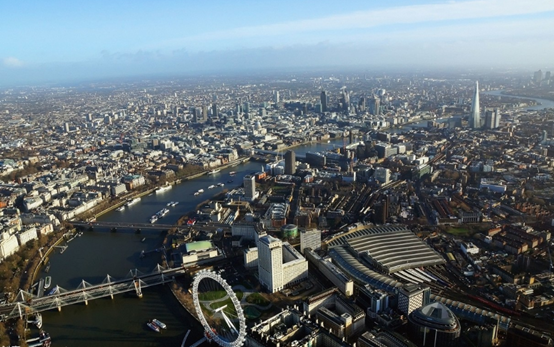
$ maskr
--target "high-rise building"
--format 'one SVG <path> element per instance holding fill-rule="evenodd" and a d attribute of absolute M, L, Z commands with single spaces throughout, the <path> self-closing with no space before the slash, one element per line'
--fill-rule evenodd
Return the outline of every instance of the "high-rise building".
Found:
<path fill-rule="evenodd" d="M 258 243 L 258 273 L 260 282 L 269 292 L 273 293 L 281 290 L 287 285 L 293 283 L 297 283 L 308 277 L 308 263 L 306 259 L 288 243 L 268 235 L 259 238 Z"/>
<path fill-rule="evenodd" d="M 285 174 L 288 175 L 294 175 L 296 172 L 296 161 L 295 152 L 291 150 L 290 150 L 285 153 L 284 159 L 285 157 Z"/>
<path fill-rule="evenodd" d="M 205 105 L 203 105 L 202 108 L 202 118 L 204 122 L 206 122 L 208 118 L 208 107 Z"/>
<path fill-rule="evenodd" d="M 495 129 L 499 127 L 500 119 L 500 114 L 498 109 L 493 109 L 495 110 L 485 110 L 485 129 Z"/>
<path fill-rule="evenodd" d="M 407 316 L 413 311 L 426 305 L 430 302 L 430 288 L 426 286 L 413 284 L 408 284 L 398 290 L 398 310 Z"/>
<path fill-rule="evenodd" d="M 300 233 L 300 250 L 303 255 L 306 248 L 309 248 L 315 251 L 321 248 L 321 230 L 315 229 L 311 229 L 309 230 L 302 230 Z"/>
<path fill-rule="evenodd" d="M 64 125 L 64 132 L 69 133 L 70 129 L 70 126 L 68 122 L 65 122 Z"/>
<path fill-rule="evenodd" d="M 370 100 L 370 106 L 369 104 L 370 109 L 370 113 L 373 115 L 380 115 L 380 100 L 378 97 L 374 97 L 374 98 Z"/>
<path fill-rule="evenodd" d="M 275 91 L 275 103 L 279 103 L 280 101 L 280 96 L 279 91 Z"/>
<path fill-rule="evenodd" d="M 476 81 L 474 95 L 472 100 L 472 104 L 470 122 L 470 127 L 474 129 L 479 129 L 481 126 L 480 110 L 479 95 L 479 88 L 478 81 Z"/>
<path fill-rule="evenodd" d="M 534 73 L 534 81 L 536 84 L 540 84 L 540 81 L 541 83 L 543 77 L 542 70 L 539 70 Z"/>
<path fill-rule="evenodd" d="M 359 99 L 358 104 L 359 110 L 362 112 L 366 110 L 366 102 L 364 97 L 363 96 Z"/>
<path fill-rule="evenodd" d="M 321 94 L 320 98 L 321 100 L 322 110 L 323 112 L 327 112 L 328 110 L 328 97 L 326 91 L 322 91 Z"/>
<path fill-rule="evenodd" d="M 419 346 L 427 347 L 446 346 L 456 346 L 461 333 L 461 326 L 457 317 L 444 305 L 438 302 L 434 302 L 414 310 L 408 317 L 409 325 L 409 333 L 411 340 Z"/>
<path fill-rule="evenodd" d="M 282 244 L 281 240 L 268 235 L 267 235 L 260 238 L 258 244 L 258 261 L 259 281 L 264 286 L 272 293 L 281 290 L 283 287 L 283 269 L 282 262 L 283 264 Z"/>
<path fill-rule="evenodd" d="M 250 107 L 249 102 L 244 102 L 243 107 L 243 112 L 247 114 L 249 113 L 249 111 Z"/>
<path fill-rule="evenodd" d="M 381 184 L 387 184 L 390 180 L 390 169 L 381 167 L 377 167 L 375 170 L 374 175 L 375 180 L 379 182 Z"/>
<path fill-rule="evenodd" d="M 212 117 L 214 118 L 218 118 L 219 114 L 218 113 L 218 108 L 217 103 L 213 103 L 212 106 Z"/>
<path fill-rule="evenodd" d="M 256 187 L 255 176 L 251 175 L 246 175 L 243 180 L 245 195 L 245 199 L 249 201 L 253 201 L 256 197 Z"/>

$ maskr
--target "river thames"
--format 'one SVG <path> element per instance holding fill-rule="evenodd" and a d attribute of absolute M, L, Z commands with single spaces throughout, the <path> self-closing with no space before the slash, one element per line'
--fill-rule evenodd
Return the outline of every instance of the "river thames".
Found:
<path fill-rule="evenodd" d="M 50 333 L 56 346 L 120 346 L 179 346 L 188 329 L 192 330 L 187 340 L 188 346 L 202 337 L 202 328 L 176 300 L 167 285 L 143 289 L 144 295 L 142 299 L 137 298 L 134 292 L 116 295 L 112 301 L 109 297 L 90 301 L 88 305 L 80 304 L 62 307 L 61 313 L 55 310 L 43 312 L 44 329 Z M 124 278 L 130 270 L 135 268 L 144 273 L 150 272 L 161 260 L 157 253 L 140 259 L 141 250 L 151 250 L 160 247 L 164 237 L 159 230 L 144 230 L 139 234 L 135 234 L 133 230 L 111 232 L 107 229 L 95 228 L 95 231 L 85 231 L 82 237 L 78 237 L 71 241 L 63 254 L 53 253 L 50 258 L 51 267 L 48 275 L 52 277 L 52 287 L 57 285 L 68 290 L 74 289 L 84 280 L 92 284 L 100 284 L 107 274 L 115 278 Z M 248 162 L 237 166 L 225 169 L 214 175 L 206 175 L 177 185 L 163 193 L 155 193 L 142 197 L 141 201 L 121 211 L 112 211 L 98 218 L 98 221 L 138 223 L 145 223 L 151 215 L 163 208 L 171 201 L 179 201 L 176 207 L 169 207 L 170 211 L 159 223 L 173 224 L 183 215 L 195 209 L 198 204 L 223 190 L 240 186 L 245 175 L 261 169 L 261 163 Z M 327 143 L 316 143 L 295 148 L 297 154 L 302 155 L 309 151 L 320 151 L 342 146 L 344 140 L 338 139 Z M 159 334 L 150 330 L 145 323 L 154 317 L 167 324 L 168 328 Z M 207 187 L 222 182 L 225 186 L 207 190 Z M 201 188 L 206 191 L 202 194 L 194 197 L 193 193 Z M 237 171 L 233 177 L 228 174 L 232 171 Z M 232 178 L 234 183 L 226 183 Z M 48 274 L 42 273 L 42 278 Z"/>

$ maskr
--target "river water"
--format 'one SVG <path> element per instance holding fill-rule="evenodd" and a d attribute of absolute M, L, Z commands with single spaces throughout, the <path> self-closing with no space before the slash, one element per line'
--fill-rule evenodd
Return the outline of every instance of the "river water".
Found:
<path fill-rule="evenodd" d="M 507 95 L 501 94 L 505 91 L 501 90 L 497 90 L 493 91 L 490 91 L 482 93 L 485 94 L 493 96 L 501 96 L 525 99 L 538 101 L 539 105 L 529 107 L 525 107 L 525 109 L 532 110 L 541 110 L 547 108 L 554 108 L 554 101 L 543 99 L 521 96 Z"/>
<path fill-rule="evenodd" d="M 88 305 L 80 304 L 63 307 L 61 311 L 54 310 L 43 313 L 44 329 L 50 333 L 55 346 L 81 347 L 104 346 L 108 347 L 145 346 L 179 346 L 187 330 L 192 329 L 187 341 L 187 346 L 202 337 L 202 328 L 179 304 L 167 286 L 159 286 L 143 289 L 144 296 L 141 300 L 133 293 L 116 295 L 114 299 L 106 298 L 90 301 Z M 83 236 L 73 239 L 63 253 L 55 252 L 50 257 L 50 270 L 48 275 L 52 277 L 52 287 L 57 285 L 68 290 L 76 289 L 83 280 L 93 285 L 101 283 L 108 274 L 117 279 L 125 277 L 132 268 L 144 273 L 150 272 L 160 260 L 158 253 L 140 259 L 141 250 L 151 250 L 160 247 L 164 237 L 159 230 L 143 230 L 139 235 L 131 230 L 119 230 L 114 233 L 107 229 L 95 228 L 94 231 L 84 231 Z M 214 175 L 205 175 L 193 180 L 184 182 L 163 193 L 156 193 L 142 198 L 140 202 L 133 205 L 120 212 L 112 211 L 98 218 L 99 221 L 145 223 L 151 215 L 165 207 L 168 201 L 180 201 L 176 207 L 169 207 L 170 212 L 157 223 L 174 224 L 180 216 L 191 211 L 200 203 L 222 190 L 240 186 L 245 175 L 261 170 L 261 163 L 248 162 L 238 166 L 225 169 Z M 342 146 L 344 140 L 338 139 L 327 143 L 316 143 L 295 148 L 297 155 L 303 155 L 309 151 L 320 151 Z M 159 334 L 150 330 L 145 323 L 155 317 L 168 325 L 168 329 Z M 208 190 L 208 186 L 216 184 L 220 182 L 225 183 L 224 189 L 219 187 Z M 206 191 L 202 195 L 194 196 L 194 192 L 201 188 Z M 234 178 L 229 175 L 230 171 L 236 171 Z M 231 178 L 233 183 L 227 183 Z"/>

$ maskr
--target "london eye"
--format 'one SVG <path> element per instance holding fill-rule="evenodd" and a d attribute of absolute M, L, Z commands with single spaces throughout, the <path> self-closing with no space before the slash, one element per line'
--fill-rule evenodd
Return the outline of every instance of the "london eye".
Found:
<path fill-rule="evenodd" d="M 193 302 L 199 319 L 205 331 L 205 335 L 208 340 L 213 341 L 223 347 L 239 347 L 243 345 L 246 337 L 246 322 L 240 302 L 232 289 L 220 275 L 212 271 L 202 270 L 195 275 L 192 287 Z"/>

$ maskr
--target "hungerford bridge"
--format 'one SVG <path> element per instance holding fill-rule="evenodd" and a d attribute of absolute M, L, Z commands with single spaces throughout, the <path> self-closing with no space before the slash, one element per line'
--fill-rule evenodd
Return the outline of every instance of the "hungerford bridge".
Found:
<path fill-rule="evenodd" d="M 130 270 L 126 277 L 122 279 L 115 279 L 108 274 L 101 284 L 93 285 L 83 280 L 75 290 L 69 290 L 56 286 L 45 296 L 39 297 L 26 291 L 20 290 L 15 300 L 9 303 L 0 305 L 0 321 L 32 314 L 38 312 L 54 309 L 61 310 L 61 307 L 80 303 L 88 304 L 88 301 L 108 296 L 113 299 L 114 295 L 120 294 L 126 292 L 134 291 L 138 297 L 142 297 L 142 288 L 158 285 L 173 281 L 175 276 L 184 274 L 185 270 L 181 268 L 164 269 L 162 266 L 158 265 L 151 273 L 144 274 L 136 269 Z"/>

